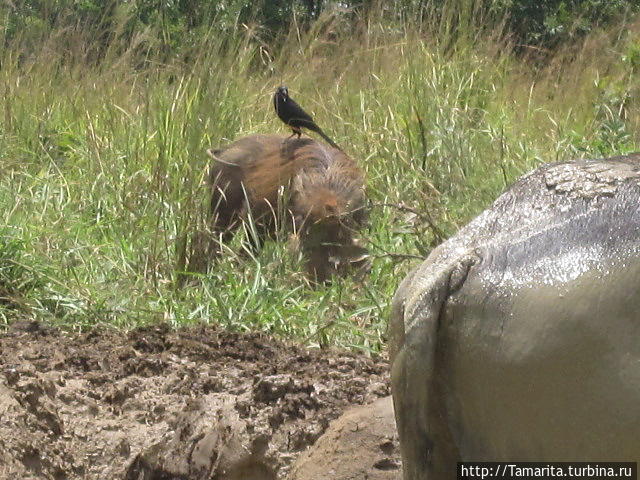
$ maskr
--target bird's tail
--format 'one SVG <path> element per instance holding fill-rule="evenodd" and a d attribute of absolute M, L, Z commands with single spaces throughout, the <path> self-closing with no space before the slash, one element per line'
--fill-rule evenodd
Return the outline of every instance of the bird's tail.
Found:
<path fill-rule="evenodd" d="M 330 145 L 334 148 L 341 150 L 341 148 L 330 138 L 318 127 L 315 131 Z"/>

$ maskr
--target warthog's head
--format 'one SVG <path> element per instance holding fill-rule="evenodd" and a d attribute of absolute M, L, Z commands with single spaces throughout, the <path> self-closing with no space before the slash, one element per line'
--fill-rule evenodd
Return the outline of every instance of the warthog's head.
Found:
<path fill-rule="evenodd" d="M 362 247 L 358 234 L 367 221 L 366 202 L 362 176 L 354 162 L 344 155 L 344 159 L 339 158 L 327 165 L 303 170 L 293 180 L 290 210 L 294 219 L 294 234 L 302 251 L 307 259 L 309 272 L 317 281 L 324 281 L 334 274 L 343 274 L 354 269 L 364 272 L 368 267 L 368 251 Z"/>

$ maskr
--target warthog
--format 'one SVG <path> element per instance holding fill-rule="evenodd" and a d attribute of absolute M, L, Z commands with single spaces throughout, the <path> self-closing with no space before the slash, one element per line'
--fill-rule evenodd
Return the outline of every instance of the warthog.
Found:
<path fill-rule="evenodd" d="M 251 217 L 252 232 L 249 236 L 254 247 L 259 248 L 266 237 L 273 237 L 279 225 L 285 225 L 292 234 L 292 238 L 306 258 L 308 274 L 315 280 L 324 281 L 333 273 L 347 271 L 350 266 L 366 264 L 366 250 L 359 245 L 357 233 L 366 223 L 364 176 L 356 162 L 342 151 L 317 142 L 309 138 L 289 138 L 277 135 L 252 135 L 238 140 L 224 148 L 207 151 L 213 160 L 210 172 L 212 228 L 222 242 L 227 242 L 242 223 Z"/>

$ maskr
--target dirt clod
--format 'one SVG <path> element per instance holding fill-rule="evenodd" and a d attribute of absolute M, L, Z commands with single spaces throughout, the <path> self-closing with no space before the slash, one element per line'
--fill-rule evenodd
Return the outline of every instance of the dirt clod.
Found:
<path fill-rule="evenodd" d="M 125 335 L 111 330 L 95 330 L 82 334 L 71 334 L 32 322 L 12 327 L 0 337 L 0 478 L 43 479 L 119 479 L 134 480 L 167 479 L 272 480 L 288 478 L 294 460 L 326 432 L 331 422 L 352 405 L 368 404 L 389 393 L 387 360 L 344 352 L 310 350 L 275 340 L 260 334 L 236 334 L 205 325 L 176 331 L 165 325 L 142 328 Z M 384 447 L 382 437 L 374 444 L 376 469 L 381 472 L 396 471 L 393 433 Z"/>
<path fill-rule="evenodd" d="M 371 404 L 353 407 L 332 423 L 313 447 L 298 457 L 291 474 L 291 480 L 323 480 L 327 478 L 338 480 L 366 479 L 371 480 L 399 480 L 401 476 L 401 463 L 398 440 L 395 425 L 392 401 L 390 397 L 385 397 Z"/>

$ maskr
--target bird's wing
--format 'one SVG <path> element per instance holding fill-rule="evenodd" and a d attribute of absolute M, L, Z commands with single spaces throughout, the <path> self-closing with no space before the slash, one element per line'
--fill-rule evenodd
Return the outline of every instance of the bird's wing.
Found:
<path fill-rule="evenodd" d="M 287 112 L 290 120 L 296 120 L 301 122 L 304 121 L 313 123 L 312 117 L 301 108 L 296 102 L 289 98 L 287 107 Z"/>
<path fill-rule="evenodd" d="M 291 125 L 308 129 L 312 131 L 317 131 L 320 129 L 310 117 L 305 118 L 295 117 L 291 117 L 288 122 L 290 126 Z"/>

